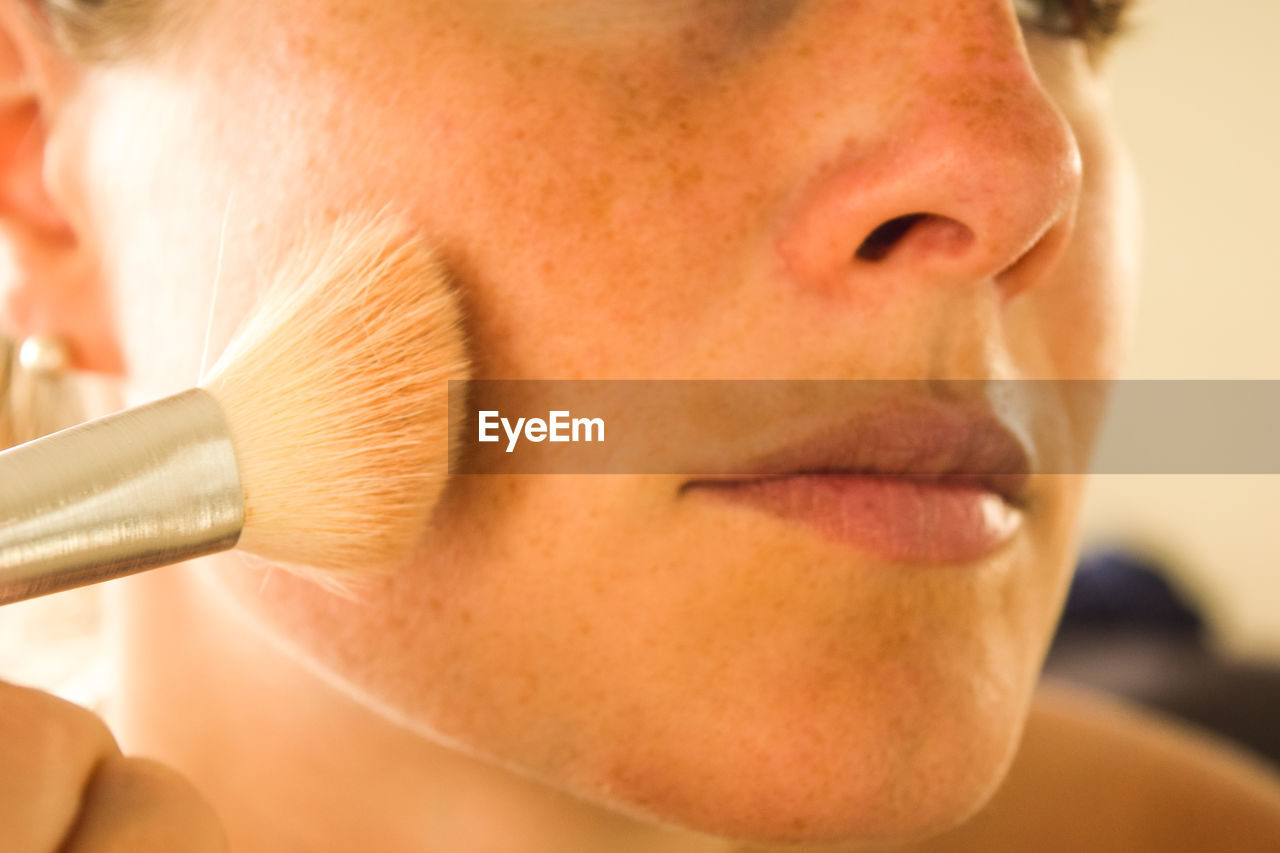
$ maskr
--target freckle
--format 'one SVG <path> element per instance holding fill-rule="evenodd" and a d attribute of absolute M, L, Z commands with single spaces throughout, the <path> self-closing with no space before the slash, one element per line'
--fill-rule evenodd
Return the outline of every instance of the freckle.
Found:
<path fill-rule="evenodd" d="M 675 176 L 673 182 L 674 188 L 678 190 L 684 190 L 701 182 L 703 178 L 704 174 L 701 167 L 695 165 L 681 170 Z"/>
<path fill-rule="evenodd" d="M 579 81 L 585 84 L 598 84 L 602 77 L 599 67 L 595 63 L 584 61 L 578 66 L 576 75 Z"/>

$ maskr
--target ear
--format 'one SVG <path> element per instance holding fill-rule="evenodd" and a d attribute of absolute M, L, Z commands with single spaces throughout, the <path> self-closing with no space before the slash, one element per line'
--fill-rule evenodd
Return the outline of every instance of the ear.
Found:
<path fill-rule="evenodd" d="M 28 0 L 0 0 L 0 248 L 7 257 L 0 260 L 0 330 L 20 339 L 33 335 L 58 336 L 67 346 L 74 369 L 121 374 L 122 361 L 96 256 L 73 223 L 84 220 L 78 211 L 69 210 L 49 191 L 45 160 L 65 105 L 79 84 L 81 70 L 76 62 L 56 47 L 42 11 Z"/>

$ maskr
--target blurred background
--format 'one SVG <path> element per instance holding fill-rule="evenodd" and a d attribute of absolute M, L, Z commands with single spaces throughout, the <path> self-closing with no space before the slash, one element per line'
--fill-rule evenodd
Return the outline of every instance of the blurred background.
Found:
<path fill-rule="evenodd" d="M 1143 287 L 1127 377 L 1146 379 L 1280 379 L 1280 41 L 1280 3 L 1254 0 L 1139 0 L 1132 32 L 1117 46 L 1110 69 L 1116 111 L 1141 180 L 1145 222 Z M 1049 670 L 1111 688 L 1221 728 L 1280 757 L 1280 476 L 1102 475 L 1094 478 L 1085 517 L 1086 557 Z M 1169 581 L 1168 590 L 1152 585 L 1151 572 Z"/>

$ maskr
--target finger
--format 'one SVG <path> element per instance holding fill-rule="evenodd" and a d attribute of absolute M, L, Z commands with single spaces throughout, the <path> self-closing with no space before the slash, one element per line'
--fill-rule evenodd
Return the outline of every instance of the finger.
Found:
<path fill-rule="evenodd" d="M 211 807 L 191 784 L 175 771 L 159 763 L 145 759 L 115 756 L 103 760 L 96 769 L 85 792 L 79 819 L 60 853 L 225 853 L 228 847 L 221 825 Z"/>
<path fill-rule="evenodd" d="M 4 834 L 3 849 L 15 853 L 46 853 L 57 848 L 76 821 L 82 793 L 96 766 L 103 759 L 120 753 L 106 725 L 90 712 L 43 692 L 0 682 L 0 826 Z"/>

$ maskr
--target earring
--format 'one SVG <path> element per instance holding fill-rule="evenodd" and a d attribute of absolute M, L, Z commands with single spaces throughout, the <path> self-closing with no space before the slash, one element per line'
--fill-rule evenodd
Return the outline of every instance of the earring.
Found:
<path fill-rule="evenodd" d="M 70 358 L 66 345 L 56 337 L 32 336 L 19 343 L 0 336 L 0 448 L 25 442 L 78 423 L 84 419 L 84 406 L 69 379 Z"/>

